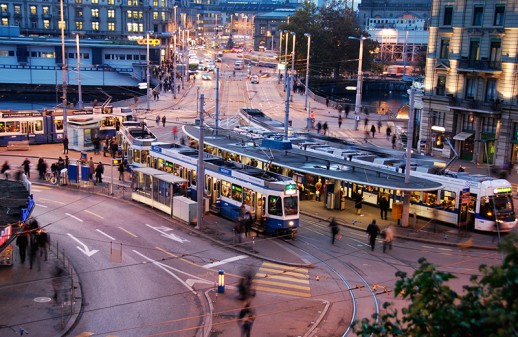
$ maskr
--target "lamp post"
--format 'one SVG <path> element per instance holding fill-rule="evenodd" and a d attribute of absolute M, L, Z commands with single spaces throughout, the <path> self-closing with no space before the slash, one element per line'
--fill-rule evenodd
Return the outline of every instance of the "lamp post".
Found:
<path fill-rule="evenodd" d="M 82 93 L 80 70 L 81 57 L 80 50 L 79 33 L 77 33 L 76 36 L 76 43 L 77 63 L 78 85 L 78 103 L 77 108 L 82 109 L 83 108 Z"/>
<path fill-rule="evenodd" d="M 304 106 L 305 108 L 308 112 L 308 117 L 309 119 L 308 100 L 308 95 L 309 91 L 308 87 L 309 81 L 309 73 L 310 55 L 311 35 L 310 33 L 306 33 L 303 35 L 307 37 L 307 51 L 306 70 L 305 89 L 305 102 Z"/>
<path fill-rule="evenodd" d="M 355 109 L 355 114 L 358 115 L 361 113 L 362 90 L 362 70 L 363 48 L 363 41 L 367 38 L 361 35 L 360 38 L 350 36 L 347 38 L 361 41 L 360 42 L 358 71 L 357 78 L 356 94 Z"/>
<path fill-rule="evenodd" d="M 284 91 L 286 91 L 287 76 L 287 61 L 288 45 L 289 41 L 288 37 L 289 31 L 285 30 L 284 29 L 284 33 L 286 34 L 285 54 L 284 59 L 285 69 L 284 82 L 283 80 L 284 86 Z"/>
<path fill-rule="evenodd" d="M 151 110 L 150 109 L 150 54 L 149 37 L 149 33 L 146 33 L 146 49 L 147 53 L 146 62 L 146 79 L 147 87 L 146 91 L 147 95 L 147 111 Z"/>
<path fill-rule="evenodd" d="M 64 137 L 67 138 L 67 80 L 66 76 L 67 66 L 66 61 L 65 38 L 64 6 L 63 4 L 64 0 L 60 0 L 60 27 L 61 33 L 62 55 L 62 75 L 63 107 L 63 125 Z"/>
<path fill-rule="evenodd" d="M 278 62 L 280 66 L 282 55 L 282 47 L 283 31 L 279 31 L 279 53 Z M 280 67 L 278 70 L 278 84 L 280 84 L 280 77 L 281 73 L 280 72 Z"/>
<path fill-rule="evenodd" d="M 288 88 L 288 90 L 292 90 L 294 83 L 294 74 L 295 56 L 295 48 L 296 34 L 295 32 L 291 32 L 291 34 L 293 37 L 292 57 L 291 75 L 291 88 Z M 291 101 L 293 101 L 293 96 L 291 96 Z"/>

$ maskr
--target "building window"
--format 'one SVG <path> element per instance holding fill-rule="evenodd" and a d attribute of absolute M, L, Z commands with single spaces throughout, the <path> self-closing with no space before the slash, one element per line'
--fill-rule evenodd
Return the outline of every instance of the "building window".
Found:
<path fill-rule="evenodd" d="M 100 26 L 98 21 L 93 21 L 92 24 L 92 30 L 95 31 L 99 31 L 99 28 Z"/>
<path fill-rule="evenodd" d="M 128 0 L 128 6 L 138 6 L 138 0 Z"/>
<path fill-rule="evenodd" d="M 495 101 L 497 98 L 497 79 L 491 78 L 487 80 L 486 87 L 486 101 Z"/>
<path fill-rule="evenodd" d="M 467 77 L 465 81 L 465 95 L 466 99 L 475 99 L 476 95 L 476 78 L 468 77 Z"/>
<path fill-rule="evenodd" d="M 496 26 L 503 26 L 504 24 L 504 20 L 505 6 L 499 5 L 498 4 L 495 8 L 494 22 L 493 25 Z"/>
<path fill-rule="evenodd" d="M 91 0 L 91 3 L 94 4 L 99 4 L 99 0 Z"/>
<path fill-rule="evenodd" d="M 445 7 L 444 13 L 443 24 L 443 25 L 447 26 L 451 26 L 452 25 L 453 11 L 453 7 Z"/>
<path fill-rule="evenodd" d="M 43 21 L 43 28 L 45 29 L 49 29 L 51 28 L 50 21 L 51 20 L 45 19 Z"/>
<path fill-rule="evenodd" d="M 445 126 L 445 112 L 436 111 L 432 111 L 431 116 L 431 125 L 434 126 Z"/>
<path fill-rule="evenodd" d="M 30 15 L 37 15 L 37 7 L 35 6 L 30 6 Z"/>
<path fill-rule="evenodd" d="M 263 36 L 266 35 L 266 26 L 264 25 L 262 25 L 260 26 L 260 30 L 259 34 Z"/>
<path fill-rule="evenodd" d="M 445 95 L 446 83 L 446 75 L 444 74 L 440 74 L 439 76 L 438 74 L 436 89 L 436 95 L 440 96 L 444 96 Z"/>
<path fill-rule="evenodd" d="M 21 14 L 21 5 L 14 5 L 14 13 L 17 14 Z"/>
<path fill-rule="evenodd" d="M 115 31 L 115 23 L 113 22 L 108 22 L 108 31 Z"/>
<path fill-rule="evenodd" d="M 465 114 L 463 116 L 462 131 L 474 131 L 475 129 L 474 122 L 475 124 L 475 119 L 473 115 L 471 114 Z"/>
<path fill-rule="evenodd" d="M 107 12 L 107 17 L 110 18 L 115 18 L 115 10 L 111 9 L 110 8 Z"/>
<path fill-rule="evenodd" d="M 470 43 L 469 55 L 468 59 L 472 61 L 479 60 L 480 48 L 480 42 L 477 38 L 476 40 L 471 40 Z"/>
<path fill-rule="evenodd" d="M 158 7 L 158 0 L 153 0 L 153 7 Z"/>
<path fill-rule="evenodd" d="M 496 68 L 494 67 L 499 65 L 493 63 L 500 63 L 501 61 L 501 41 L 491 41 L 490 48 L 490 55 L 489 59 L 491 63 L 491 68 Z"/>
<path fill-rule="evenodd" d="M 162 21 L 166 21 L 166 12 L 161 12 L 161 19 Z M 166 31 L 167 29 L 168 28 L 164 28 L 163 31 Z"/>
<path fill-rule="evenodd" d="M 1 25 L 4 26 L 9 26 L 9 22 L 8 18 L 2 18 Z"/>
<path fill-rule="evenodd" d="M 482 26 L 483 20 L 483 7 L 481 6 L 476 6 L 474 7 L 473 22 L 472 26 Z"/>
<path fill-rule="evenodd" d="M 483 133 L 496 134 L 497 120 L 496 118 L 488 117 L 484 117 L 482 120 L 482 131 Z"/>
<path fill-rule="evenodd" d="M 78 4 L 82 4 L 82 0 L 75 0 L 75 3 Z"/>
<path fill-rule="evenodd" d="M 83 9 L 81 8 L 76 8 L 75 11 L 75 16 L 76 18 L 80 18 L 83 17 Z"/>
<path fill-rule="evenodd" d="M 76 21 L 75 24 L 75 29 L 78 30 L 83 30 L 83 22 L 81 21 Z"/>
<path fill-rule="evenodd" d="M 158 20 L 159 16 L 159 13 L 155 11 L 153 13 L 153 20 Z"/>
<path fill-rule="evenodd" d="M 50 14 L 50 10 L 49 6 L 43 6 L 42 9 L 42 11 L 44 15 L 48 15 Z"/>
<path fill-rule="evenodd" d="M 7 13 L 8 11 L 8 5 L 6 4 L 0 4 L 0 9 L 2 13 Z M 34 7 L 36 6 L 31 6 L 31 8 Z"/>
<path fill-rule="evenodd" d="M 91 17 L 96 18 L 100 17 L 99 16 L 99 9 L 95 8 L 93 9 L 91 9 Z"/>
<path fill-rule="evenodd" d="M 448 59 L 449 57 L 449 52 L 450 40 L 448 39 L 443 39 L 441 40 L 440 55 L 440 59 Z"/>
<path fill-rule="evenodd" d="M 109 0 L 107 1 L 108 5 L 114 5 L 115 3 L 115 1 L 113 0 Z"/>

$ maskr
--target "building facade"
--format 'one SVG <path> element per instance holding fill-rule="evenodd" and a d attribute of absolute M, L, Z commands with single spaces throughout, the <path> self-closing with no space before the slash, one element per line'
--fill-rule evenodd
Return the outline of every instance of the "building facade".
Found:
<path fill-rule="evenodd" d="M 450 158 L 453 154 L 446 140 L 450 140 L 460 158 L 475 162 L 508 166 L 518 163 L 518 109 L 517 105 L 518 45 L 518 25 L 517 0 L 496 0 L 485 2 L 471 0 L 463 1 L 434 0 L 432 7 L 429 42 L 427 56 L 423 103 L 419 137 L 428 154 L 439 154 Z"/>

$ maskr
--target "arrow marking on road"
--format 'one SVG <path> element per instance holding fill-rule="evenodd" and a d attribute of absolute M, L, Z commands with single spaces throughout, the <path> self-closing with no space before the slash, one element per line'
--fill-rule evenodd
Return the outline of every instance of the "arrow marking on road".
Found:
<path fill-rule="evenodd" d="M 148 224 L 145 225 L 148 226 L 148 227 L 160 233 L 161 233 L 162 236 L 178 242 L 180 243 L 189 242 L 189 240 L 185 239 L 182 238 L 176 235 L 171 233 L 171 234 L 166 233 L 166 231 L 172 231 L 172 229 L 166 227 L 160 226 L 162 227 L 154 227 Z"/>
<path fill-rule="evenodd" d="M 67 233 L 67 235 L 80 244 L 83 248 L 76 246 L 76 248 L 89 257 L 90 257 L 99 251 L 97 250 L 90 250 L 87 246 L 87 245 L 83 243 L 78 239 L 69 233 Z"/>
<path fill-rule="evenodd" d="M 239 255 L 234 257 L 233 257 L 216 262 L 210 263 L 203 265 L 204 268 L 209 268 L 214 267 L 225 264 L 231 262 L 237 261 L 238 260 L 243 259 L 249 257 L 246 255 Z"/>
<path fill-rule="evenodd" d="M 82 222 L 84 221 L 79 218 L 75 216 L 68 213 L 65 213 L 66 215 L 75 219 L 80 222 Z"/>

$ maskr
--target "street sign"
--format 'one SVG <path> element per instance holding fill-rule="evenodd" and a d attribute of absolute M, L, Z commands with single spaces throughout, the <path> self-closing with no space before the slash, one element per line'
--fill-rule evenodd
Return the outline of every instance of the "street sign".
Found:
<path fill-rule="evenodd" d="M 137 44 L 142 45 L 147 45 L 149 42 L 149 45 L 153 46 L 157 46 L 160 45 L 160 40 L 158 39 L 150 39 L 142 38 L 137 40 Z"/>

